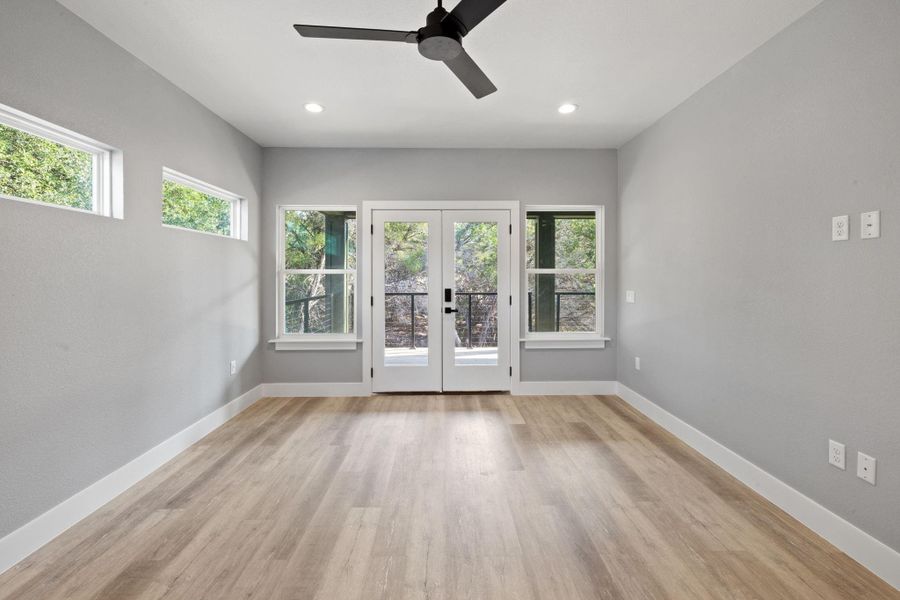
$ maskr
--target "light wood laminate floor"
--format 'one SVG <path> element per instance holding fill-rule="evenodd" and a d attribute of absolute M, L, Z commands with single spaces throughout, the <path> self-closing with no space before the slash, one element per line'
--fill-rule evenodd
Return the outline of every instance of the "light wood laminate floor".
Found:
<path fill-rule="evenodd" d="M 614 397 L 402 396 L 363 398 L 264 399 L 0 578 L 0 600 L 116 599 L 226 600 L 233 599 L 594 599 L 853 599 L 900 598 L 888 585 Z"/>

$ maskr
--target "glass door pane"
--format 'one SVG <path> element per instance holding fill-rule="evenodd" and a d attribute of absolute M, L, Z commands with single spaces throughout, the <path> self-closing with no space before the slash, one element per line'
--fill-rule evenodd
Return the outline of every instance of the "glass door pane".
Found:
<path fill-rule="evenodd" d="M 454 364 L 458 366 L 498 365 L 498 304 L 497 274 L 498 227 L 496 222 L 454 222 L 454 277 L 457 314 L 455 320 Z"/>
<path fill-rule="evenodd" d="M 384 327 L 385 331 L 384 366 L 428 366 L 428 324 L 429 320 L 428 301 L 428 222 L 403 222 L 389 221 L 384 223 Z"/>

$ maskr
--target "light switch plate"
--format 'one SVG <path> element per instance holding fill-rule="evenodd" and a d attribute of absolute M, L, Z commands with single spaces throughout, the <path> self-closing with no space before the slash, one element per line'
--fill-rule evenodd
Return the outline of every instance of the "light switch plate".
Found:
<path fill-rule="evenodd" d="M 871 239 L 880 237 L 880 211 L 873 211 L 871 212 L 861 213 L 861 239 Z"/>
<path fill-rule="evenodd" d="M 849 240 L 849 215 L 839 216 L 833 217 L 832 224 L 832 241 L 845 241 Z"/>
<path fill-rule="evenodd" d="M 857 476 L 872 485 L 876 485 L 876 459 L 861 452 L 858 452 L 857 463 Z"/>
<path fill-rule="evenodd" d="M 631 290 L 627 290 L 625 294 L 625 297 L 626 303 L 635 303 L 635 291 Z"/>

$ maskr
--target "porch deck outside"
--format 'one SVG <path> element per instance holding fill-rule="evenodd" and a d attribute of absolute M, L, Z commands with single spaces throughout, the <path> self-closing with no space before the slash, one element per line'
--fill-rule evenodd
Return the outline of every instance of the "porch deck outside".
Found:
<path fill-rule="evenodd" d="M 455 363 L 460 366 L 493 366 L 498 364 L 498 347 L 486 347 L 474 348 L 456 347 L 455 352 Z M 428 366 L 427 348 L 385 348 L 385 366 Z"/>

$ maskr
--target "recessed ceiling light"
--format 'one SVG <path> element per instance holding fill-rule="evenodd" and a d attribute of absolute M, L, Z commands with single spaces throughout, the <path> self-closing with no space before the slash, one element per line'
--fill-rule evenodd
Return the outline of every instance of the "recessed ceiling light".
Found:
<path fill-rule="evenodd" d="M 569 114 L 573 113 L 578 109 L 577 105 L 571 103 L 567 103 L 561 105 L 558 109 L 559 114 Z"/>
<path fill-rule="evenodd" d="M 313 113 L 320 113 L 324 111 L 324 107 L 317 103 L 308 103 L 303 106 L 308 112 Z"/>

